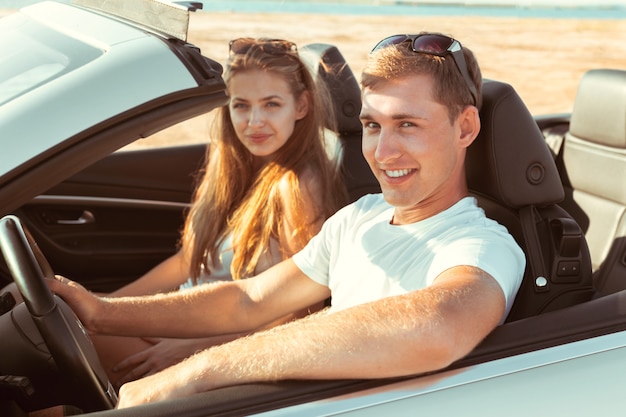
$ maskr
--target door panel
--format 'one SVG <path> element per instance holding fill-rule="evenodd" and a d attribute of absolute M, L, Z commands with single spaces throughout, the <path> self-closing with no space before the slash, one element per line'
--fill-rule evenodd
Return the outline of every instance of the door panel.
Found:
<path fill-rule="evenodd" d="M 28 227 L 56 272 L 81 283 L 91 290 L 109 292 L 135 279 L 175 252 L 194 187 L 194 175 L 203 162 L 206 148 L 203 144 L 182 147 L 155 149 L 115 153 L 84 170 L 35 199 L 15 212 Z"/>
<path fill-rule="evenodd" d="M 112 197 L 187 203 L 191 200 L 194 187 L 194 177 L 204 160 L 207 145 L 198 144 L 178 147 L 169 147 L 123 152 L 117 152 L 112 154 L 49 190 L 46 194 L 61 195 Z"/>

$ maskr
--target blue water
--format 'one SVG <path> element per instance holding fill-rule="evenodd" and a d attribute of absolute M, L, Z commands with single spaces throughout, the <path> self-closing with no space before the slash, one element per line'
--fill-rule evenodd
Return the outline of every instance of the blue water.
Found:
<path fill-rule="evenodd" d="M 299 13 L 317 13 L 363 15 L 444 16 L 481 16 L 494 17 L 551 18 L 598 19 L 619 19 L 626 18 L 626 4 L 618 2 L 614 5 L 599 7 L 592 2 L 575 7 L 566 7 L 550 6 L 548 1 L 545 6 L 523 7 L 513 5 L 489 6 L 436 5 L 386 4 L 378 4 L 374 1 L 363 1 L 364 4 L 344 3 L 338 1 L 333 3 L 296 1 L 291 0 L 275 1 L 245 0 L 213 0 L 204 2 L 203 12 L 220 11 L 233 11 L 245 13 L 272 12 Z"/>
<path fill-rule="evenodd" d="M 392 16 L 396 15 L 411 16 L 480 16 L 495 17 L 552 18 L 595 19 L 626 19 L 626 0 L 615 0 L 612 5 L 604 6 L 598 6 L 593 0 L 585 1 L 566 2 L 577 6 L 565 7 L 551 6 L 555 1 L 545 0 L 544 5 L 531 7 L 510 5 L 515 4 L 515 0 L 491 0 L 495 2 L 499 1 L 503 5 L 497 6 L 428 5 L 394 4 L 380 4 L 375 0 L 362 0 L 363 4 L 347 3 L 339 1 L 331 2 L 318 1 L 312 2 L 297 0 L 277 0 L 273 1 L 253 0 L 204 0 L 203 12 L 208 13 L 212 11 L 233 11 L 245 13 L 273 12 L 296 13 L 346 14 L 355 15 L 375 15 Z M 12 9 L 35 3 L 41 0 L 0 0 L 0 9 Z M 71 2 L 71 0 L 58 0 L 62 2 Z M 540 3 L 536 0 L 535 4 Z"/>

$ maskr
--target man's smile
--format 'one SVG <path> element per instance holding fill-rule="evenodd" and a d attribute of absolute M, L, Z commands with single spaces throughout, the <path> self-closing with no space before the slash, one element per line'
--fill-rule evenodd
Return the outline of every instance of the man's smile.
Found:
<path fill-rule="evenodd" d="M 394 178 L 398 178 L 406 176 L 415 171 L 414 169 L 397 169 L 395 170 L 383 170 L 385 174 L 389 177 Z"/>

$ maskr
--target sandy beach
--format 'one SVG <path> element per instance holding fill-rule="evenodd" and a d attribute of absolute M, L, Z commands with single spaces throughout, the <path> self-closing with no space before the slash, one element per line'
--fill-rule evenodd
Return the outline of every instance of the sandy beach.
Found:
<path fill-rule="evenodd" d="M 285 38 L 302 45 L 313 43 L 328 43 L 338 47 L 357 77 L 366 60 L 368 51 L 382 38 L 396 33 L 414 33 L 425 30 L 442 32 L 455 37 L 474 51 L 481 65 L 484 77 L 509 83 L 514 86 L 533 114 L 570 112 L 581 76 L 588 70 L 594 68 L 626 68 L 626 20 L 529 19 L 502 17 L 465 17 L 373 16 L 269 13 L 265 14 L 250 14 L 230 12 L 201 12 L 190 16 L 189 41 L 200 47 L 204 54 L 224 63 L 227 56 L 227 44 L 230 39 L 243 36 Z M 155 144 L 176 140 L 182 143 L 202 141 L 197 131 L 206 132 L 206 120 L 201 118 L 184 126 L 175 127 L 152 138 L 148 143 Z M 138 143 L 132 147 L 151 146 Z"/>
<path fill-rule="evenodd" d="M 481 65 L 484 77 L 507 82 L 513 85 L 533 113 L 570 112 L 578 83 L 583 73 L 592 68 L 626 68 L 626 20 L 524 19 L 501 17 L 388 17 L 332 15 L 269 14 L 199 13 L 191 16 L 189 40 L 201 48 L 205 54 L 222 61 L 226 58 L 228 39 L 244 36 L 265 36 L 289 39 L 300 45 L 317 42 L 333 44 L 338 47 L 355 73 L 359 74 L 369 51 L 381 38 L 398 33 L 414 33 L 424 30 L 441 32 L 452 35 L 474 51 Z"/>
<path fill-rule="evenodd" d="M 370 49 L 382 38 L 396 33 L 414 33 L 425 30 L 442 32 L 451 35 L 473 50 L 481 65 L 484 77 L 509 83 L 514 86 L 533 114 L 570 112 L 580 77 L 588 70 L 594 68 L 626 68 L 626 20 L 554 19 L 499 17 L 429 16 L 374 16 L 307 14 L 213 12 L 199 12 L 191 15 L 188 40 L 200 48 L 204 54 L 223 63 L 227 56 L 227 44 L 230 39 L 243 36 L 285 38 L 302 45 L 310 43 L 328 43 L 338 47 L 358 77 Z M 196 142 L 206 140 L 206 122 L 201 120 L 184 127 L 176 127 L 158 135 L 157 142 L 164 141 Z"/>

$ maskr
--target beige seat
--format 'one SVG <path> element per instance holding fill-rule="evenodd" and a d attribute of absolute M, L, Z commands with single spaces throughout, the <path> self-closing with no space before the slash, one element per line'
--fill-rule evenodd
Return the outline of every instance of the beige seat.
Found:
<path fill-rule="evenodd" d="M 581 80 L 576 97 L 571 118 L 569 130 L 566 134 L 562 151 L 563 162 L 571 191 L 573 202 L 585 215 L 577 220 L 583 227 L 590 250 L 595 284 L 599 294 L 607 294 L 626 288 L 626 71 L 603 69 L 588 71 Z"/>

